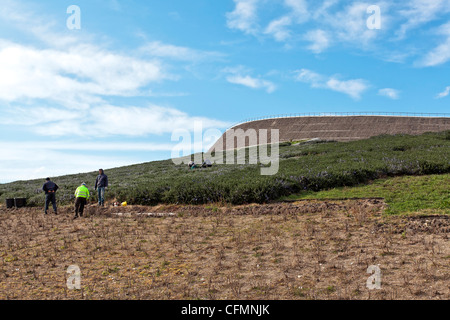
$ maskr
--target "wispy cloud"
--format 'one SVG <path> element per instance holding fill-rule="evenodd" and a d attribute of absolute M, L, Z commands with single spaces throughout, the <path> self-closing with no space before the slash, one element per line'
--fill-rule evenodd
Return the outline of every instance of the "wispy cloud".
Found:
<path fill-rule="evenodd" d="M 257 22 L 257 11 L 260 0 L 234 0 L 235 4 L 235 9 L 231 12 L 226 13 L 227 21 L 227 25 L 230 29 L 234 29 L 242 31 L 247 34 L 256 34 L 258 29 Z"/>
<path fill-rule="evenodd" d="M 304 39 L 312 43 L 308 46 L 309 50 L 315 53 L 320 53 L 327 49 L 330 46 L 331 42 L 329 34 L 326 31 L 318 29 L 319 30 L 313 30 L 308 32 L 304 37 Z"/>
<path fill-rule="evenodd" d="M 224 54 L 217 52 L 207 51 L 203 51 L 187 47 L 179 46 L 163 43 L 159 41 L 150 41 L 138 50 L 145 55 L 150 57 L 167 58 L 178 60 L 187 61 L 199 61 L 209 59 L 219 59 L 224 57 Z"/>
<path fill-rule="evenodd" d="M 275 40 L 280 42 L 284 42 L 288 40 L 292 37 L 292 33 L 291 26 L 295 24 L 301 24 L 307 21 L 310 15 L 308 9 L 308 5 L 306 0 L 285 0 L 284 5 L 290 10 L 287 14 L 275 19 L 271 21 L 265 29 L 263 34 L 271 35 Z"/>
<path fill-rule="evenodd" d="M 428 67 L 437 66 L 445 63 L 450 60 L 450 23 L 447 23 L 438 28 L 437 34 L 443 36 L 444 38 L 441 43 L 430 51 L 420 60 L 416 64 L 417 66 L 422 67 Z"/>
<path fill-rule="evenodd" d="M 379 95 L 387 97 L 391 99 L 395 100 L 399 99 L 400 95 L 400 93 L 398 90 L 390 88 L 383 88 L 385 89 L 380 89 L 378 92 Z"/>
<path fill-rule="evenodd" d="M 292 17 L 295 18 L 296 22 L 298 23 L 302 23 L 306 21 L 310 18 L 310 13 L 308 9 L 308 2 L 305 0 L 284 0 L 284 4 L 292 10 L 291 13 Z"/>
<path fill-rule="evenodd" d="M 378 33 L 367 28 L 367 10 L 369 4 L 360 2 L 356 2 L 338 7 L 334 5 L 340 1 L 325 1 L 322 5 L 304 0 L 284 0 L 283 7 L 288 9 L 285 14 L 271 20 L 263 30 L 256 22 L 258 20 L 257 7 L 265 4 L 265 2 L 245 0 L 235 0 L 236 4 L 236 8 L 233 14 L 234 19 L 230 20 L 230 13 L 228 16 L 228 27 L 234 29 L 238 29 L 247 34 L 258 35 L 264 34 L 273 37 L 276 41 L 285 42 L 304 40 L 312 42 L 307 48 L 315 53 L 319 53 L 331 46 L 331 38 L 335 39 L 334 43 L 351 43 L 355 45 L 364 46 L 369 44 L 373 39 L 377 37 Z M 307 22 L 312 22 L 305 27 L 308 28 L 312 25 L 316 27 L 307 31 L 303 25 Z M 292 36 L 298 32 L 306 33 L 305 37 Z M 302 30 L 293 28 L 298 25 L 302 25 Z M 385 13 L 384 17 L 387 18 Z"/>
<path fill-rule="evenodd" d="M 193 130 L 194 122 L 201 122 L 204 129 L 213 128 L 225 128 L 231 124 L 226 122 L 208 118 L 192 116 L 174 108 L 152 105 L 146 107 L 103 105 L 98 105 L 83 111 L 75 110 L 59 111 L 46 108 L 26 109 L 15 109 L 3 112 L 5 116 L 0 120 L 0 124 L 15 125 L 25 125 L 33 132 L 42 136 L 62 137 L 67 136 L 80 136 L 84 137 L 93 136 L 98 137 L 125 136 L 132 137 L 167 134 L 176 129 L 182 129 Z M 41 114 L 50 114 L 42 118 Z"/>
<path fill-rule="evenodd" d="M 2 0 L 0 8 L 0 20 L 7 22 L 9 26 L 28 34 L 32 35 L 36 41 L 39 41 L 48 46 L 62 48 L 66 48 L 72 45 L 76 45 L 80 43 L 80 36 L 63 32 L 64 28 L 58 27 L 58 21 L 43 13 L 37 14 L 33 11 L 35 4 L 29 3 L 26 5 L 20 1 L 6 0 Z M 88 34 L 83 34 L 84 39 L 89 39 L 94 41 L 95 36 Z M 31 21 L 32 23 L 32 27 L 30 27 Z"/>
<path fill-rule="evenodd" d="M 360 99 L 362 93 L 367 90 L 368 86 L 366 81 L 361 79 L 351 80 L 342 81 L 335 78 L 331 78 L 326 82 L 327 87 L 332 90 L 346 94 L 355 99 Z"/>
<path fill-rule="evenodd" d="M 450 11 L 450 0 L 419 0 L 405 1 L 397 0 L 391 1 L 381 0 L 374 3 L 359 1 L 346 2 L 341 0 L 328 0 L 319 2 L 310 0 L 286 0 L 277 2 L 258 0 L 233 0 L 236 4 L 234 11 L 227 14 L 227 23 L 228 27 L 257 37 L 260 41 L 266 37 L 271 37 L 276 41 L 284 44 L 284 48 L 296 48 L 302 42 L 307 42 L 304 48 L 315 54 L 326 52 L 329 48 L 338 46 L 355 48 L 386 61 L 405 63 L 407 58 L 416 59 L 415 66 L 427 67 L 440 65 L 450 61 L 450 36 L 445 34 L 445 26 L 441 26 L 440 33 L 445 36 L 433 46 L 434 39 L 430 37 L 419 46 L 411 40 L 411 36 L 418 37 L 412 31 L 422 27 L 420 37 L 433 35 L 432 27 L 437 23 L 442 23 Z M 381 29 L 374 29 L 368 28 L 368 20 L 373 13 L 368 9 L 372 5 L 377 5 L 380 9 Z M 423 50 L 424 43 L 431 48 L 421 59 L 417 59 Z M 391 41 L 401 41 L 403 45 L 394 47 Z M 278 6 L 275 10 L 263 10 L 270 4 L 271 8 Z M 271 15 L 270 12 L 276 12 L 276 16 Z"/>
<path fill-rule="evenodd" d="M 399 10 L 400 16 L 407 20 L 403 23 L 397 33 L 398 38 L 404 38 L 408 32 L 419 27 L 436 19 L 443 14 L 450 12 L 450 0 L 412 0 L 403 2 L 403 9 Z"/>
<path fill-rule="evenodd" d="M 272 82 L 248 76 L 233 75 L 235 76 L 229 76 L 227 77 L 227 81 L 231 83 L 238 84 L 251 88 L 256 89 L 264 89 L 269 93 L 273 93 L 276 89 L 276 87 Z"/>
<path fill-rule="evenodd" d="M 450 60 L 450 37 L 449 37 L 441 44 L 428 53 L 418 64 L 418 66 L 430 67 L 440 65 L 445 63 Z"/>
<path fill-rule="evenodd" d="M 369 85 L 367 81 L 362 79 L 340 80 L 335 76 L 325 76 L 312 71 L 307 69 L 302 69 L 295 72 L 295 79 L 301 82 L 308 83 L 314 88 L 320 88 L 327 89 L 346 94 L 356 100 L 361 98 L 362 93 L 368 89 Z"/>
<path fill-rule="evenodd" d="M 104 103 L 105 97 L 127 97 L 137 95 L 146 95 L 151 93 L 150 85 L 166 80 L 173 80 L 177 77 L 168 73 L 162 63 L 155 58 L 149 59 L 136 56 L 133 51 L 116 53 L 100 42 L 94 40 L 95 36 L 85 33 L 63 33 L 51 17 L 35 13 L 28 7 L 19 2 L 5 0 L 6 4 L 0 8 L 0 18 L 8 22 L 9 26 L 27 34 L 34 40 L 25 45 L 14 39 L 0 39 L 0 100 L 12 107 L 38 108 L 41 103 L 62 109 L 86 109 L 93 105 Z M 30 20 L 34 23 L 32 28 L 28 28 Z"/>
<path fill-rule="evenodd" d="M 222 72 L 229 75 L 226 76 L 226 80 L 230 83 L 241 85 L 254 89 L 264 89 L 268 93 L 272 93 L 276 90 L 276 86 L 272 81 L 265 80 L 260 77 L 253 77 L 249 75 L 250 71 L 246 68 L 242 66 L 236 67 L 231 67 L 223 69 Z"/>
<path fill-rule="evenodd" d="M 367 28 L 367 17 L 368 19 L 367 10 L 369 4 L 360 2 L 353 2 L 340 10 L 331 12 L 325 11 L 318 17 L 326 30 L 331 33 L 338 43 L 347 43 L 358 46 L 362 48 L 371 44 L 373 41 L 380 33 L 375 30 L 371 30 Z M 382 16 L 386 18 L 386 14 Z"/>
<path fill-rule="evenodd" d="M 436 98 L 439 99 L 446 97 L 450 94 L 450 86 L 447 86 L 445 90 L 437 95 Z"/>
<path fill-rule="evenodd" d="M 290 17 L 286 16 L 285 16 L 278 19 L 272 21 L 267 27 L 264 32 L 265 34 L 269 34 L 273 36 L 276 41 L 280 41 L 281 42 L 286 40 L 291 37 L 291 32 L 287 27 L 291 25 L 292 21 Z"/>
<path fill-rule="evenodd" d="M 295 80 L 307 83 L 310 83 L 312 87 L 321 87 L 325 81 L 325 77 L 313 71 L 306 69 L 302 69 L 295 72 L 296 74 Z"/>
<path fill-rule="evenodd" d="M 4 41 L 0 43 L 0 75 L 0 99 L 7 101 L 14 101 L 27 98 L 36 99 L 49 99 L 55 101 L 67 101 L 70 106 L 76 105 L 76 101 L 83 101 L 87 98 L 92 98 L 100 96 L 126 96 L 139 94 L 139 90 L 152 82 L 156 82 L 170 78 L 158 61 L 148 61 L 107 51 L 97 46 L 88 44 L 72 47 L 65 51 L 53 48 L 40 49 Z"/>

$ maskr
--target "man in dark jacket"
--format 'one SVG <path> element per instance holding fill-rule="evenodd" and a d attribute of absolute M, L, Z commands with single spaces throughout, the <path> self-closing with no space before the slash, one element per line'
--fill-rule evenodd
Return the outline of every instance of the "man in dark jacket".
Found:
<path fill-rule="evenodd" d="M 56 198 L 55 194 L 59 187 L 55 183 L 50 180 L 50 178 L 47 178 L 45 183 L 44 184 L 42 189 L 45 193 L 45 214 L 47 214 L 48 208 L 50 203 L 52 203 L 53 209 L 55 214 L 57 214 Z"/>
<path fill-rule="evenodd" d="M 108 186 L 108 178 L 104 173 L 103 169 L 99 169 L 99 175 L 97 176 L 94 189 L 99 191 L 98 192 L 98 200 L 99 206 L 104 206 L 105 192 L 105 191 Z"/>

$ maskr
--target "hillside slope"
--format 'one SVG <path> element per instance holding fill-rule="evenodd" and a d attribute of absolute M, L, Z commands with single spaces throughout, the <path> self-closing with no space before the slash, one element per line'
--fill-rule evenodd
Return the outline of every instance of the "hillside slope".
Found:
<path fill-rule="evenodd" d="M 151 162 L 107 170 L 110 181 L 110 187 L 107 194 L 108 200 L 126 201 L 130 204 L 153 205 L 159 203 L 175 203 L 198 204 L 218 202 L 237 204 L 257 202 L 261 203 L 303 191 L 315 191 L 344 186 L 352 186 L 382 177 L 391 176 L 450 173 L 450 131 L 438 133 L 427 133 L 419 136 L 399 135 L 390 136 L 384 135 L 364 140 L 348 142 L 326 142 L 302 143 L 295 145 L 284 143 L 280 145 L 280 163 L 279 172 L 273 176 L 260 176 L 261 164 L 215 165 L 211 168 L 191 170 L 185 165 L 176 165 L 170 160 Z M 29 205 L 41 206 L 44 198 L 41 189 L 44 180 L 31 180 L 0 185 L 0 200 L 3 205 L 6 198 L 27 197 Z M 79 174 L 52 178 L 61 188 L 57 195 L 60 204 L 72 203 L 74 189 L 84 181 L 92 190 L 97 172 Z M 97 199 L 93 191 L 93 202 Z"/>

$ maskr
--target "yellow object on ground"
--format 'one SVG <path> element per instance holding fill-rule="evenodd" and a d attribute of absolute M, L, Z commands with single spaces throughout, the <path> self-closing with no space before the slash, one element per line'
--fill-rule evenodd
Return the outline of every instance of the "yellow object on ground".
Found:
<path fill-rule="evenodd" d="M 127 202 L 124 202 L 120 205 L 123 206 L 127 206 Z"/>

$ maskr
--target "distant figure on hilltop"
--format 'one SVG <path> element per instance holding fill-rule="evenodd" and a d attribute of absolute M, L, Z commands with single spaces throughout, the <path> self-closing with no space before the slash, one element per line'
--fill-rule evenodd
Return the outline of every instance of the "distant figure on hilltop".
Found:
<path fill-rule="evenodd" d="M 97 176 L 94 189 L 97 190 L 98 188 L 98 202 L 99 206 L 104 206 L 105 194 L 105 190 L 107 189 L 108 185 L 108 179 L 107 175 L 104 174 L 104 170 L 103 169 L 99 169 L 99 175 Z"/>
<path fill-rule="evenodd" d="M 56 198 L 55 194 L 59 187 L 53 182 L 52 182 L 50 178 L 46 178 L 46 181 L 43 186 L 42 189 L 45 193 L 45 215 L 47 215 L 48 208 L 50 203 L 52 203 L 53 209 L 56 216 L 57 214 Z"/>

